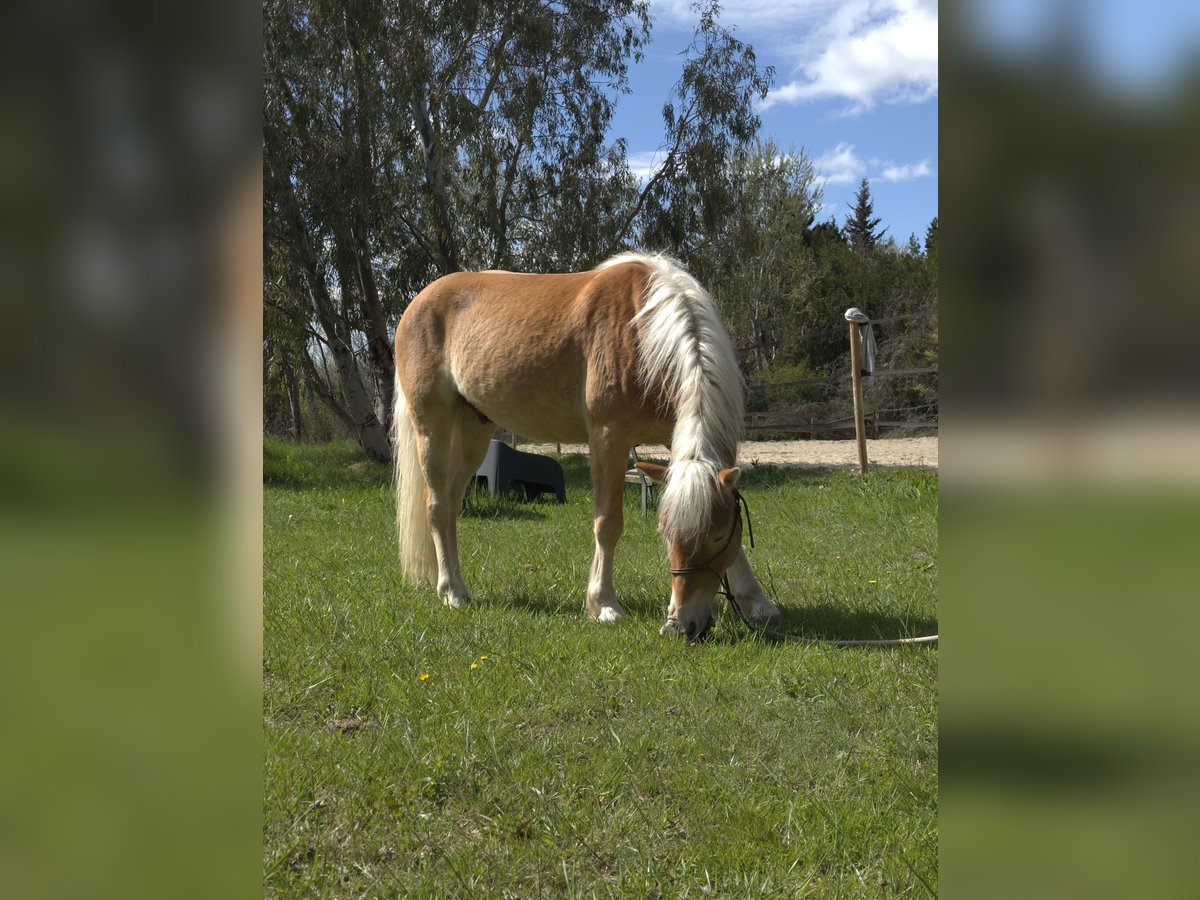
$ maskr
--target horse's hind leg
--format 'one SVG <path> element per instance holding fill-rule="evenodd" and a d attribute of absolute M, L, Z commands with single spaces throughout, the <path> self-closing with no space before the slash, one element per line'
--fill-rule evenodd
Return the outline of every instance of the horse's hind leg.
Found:
<path fill-rule="evenodd" d="M 496 430 L 495 424 L 490 422 L 480 422 L 477 416 L 473 415 L 471 420 L 462 422 L 457 436 L 459 440 L 457 457 L 459 465 L 452 488 L 452 495 L 456 502 L 457 508 L 461 508 L 468 488 L 474 481 L 476 474 L 486 455 L 490 441 Z"/>
<path fill-rule="evenodd" d="M 462 575 L 457 542 L 457 516 L 467 484 L 483 458 L 492 429 L 481 426 L 473 412 L 462 403 L 453 403 L 442 414 L 424 417 L 419 428 L 417 444 L 427 488 L 426 510 L 438 563 L 437 591 L 440 599 L 447 605 L 458 609 L 471 599 Z"/>
<path fill-rule="evenodd" d="M 597 429 L 590 438 L 590 462 L 593 487 L 595 549 L 587 591 L 585 608 L 589 618 L 602 622 L 616 621 L 624 616 L 624 611 L 617 599 L 613 579 L 613 559 L 615 548 L 623 530 L 623 509 L 624 475 L 627 468 L 630 446 L 605 429 Z"/>

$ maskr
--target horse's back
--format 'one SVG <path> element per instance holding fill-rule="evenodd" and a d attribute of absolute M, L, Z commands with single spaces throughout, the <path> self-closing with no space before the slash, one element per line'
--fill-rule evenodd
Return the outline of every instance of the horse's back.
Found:
<path fill-rule="evenodd" d="M 451 385 L 472 407 L 493 421 L 530 436 L 583 441 L 596 405 L 636 391 L 637 359 L 629 323 L 637 311 L 645 285 L 645 267 L 631 264 L 578 273 L 558 274 L 528 274 L 493 271 L 455 273 L 436 280 L 416 297 L 403 317 L 396 335 L 397 366 L 407 393 L 438 380 Z"/>

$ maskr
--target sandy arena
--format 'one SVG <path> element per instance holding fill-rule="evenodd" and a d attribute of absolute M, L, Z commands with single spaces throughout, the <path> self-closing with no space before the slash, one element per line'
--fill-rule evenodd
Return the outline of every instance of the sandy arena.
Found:
<path fill-rule="evenodd" d="M 746 441 L 741 444 L 739 464 L 764 464 L 832 468 L 857 468 L 857 443 L 852 440 L 802 440 L 798 441 Z M 938 468 L 938 437 L 915 437 L 911 438 L 890 438 L 867 441 L 868 458 L 870 465 Z M 647 459 L 667 458 L 670 452 L 663 446 L 646 445 L 639 448 L 639 455 Z M 548 453 L 556 450 L 555 444 L 520 444 L 518 449 L 534 453 Z M 582 444 L 562 444 L 562 453 L 587 453 L 587 446 Z"/>

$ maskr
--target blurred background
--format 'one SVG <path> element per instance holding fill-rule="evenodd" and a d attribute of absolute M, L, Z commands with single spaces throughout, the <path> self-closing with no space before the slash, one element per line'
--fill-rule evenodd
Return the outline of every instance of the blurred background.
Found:
<path fill-rule="evenodd" d="M 0 883 L 6 896 L 224 896 L 261 891 L 259 663 L 262 415 L 261 8 L 251 4 L 99 5 L 60 0 L 8 11 L 0 45 L 0 359 L 0 561 L 4 617 L 1 668 L 8 710 L 0 752 Z M 1194 345 L 1200 320 L 1200 13 L 1183 3 L 975 1 L 943 10 L 942 214 L 951 225 L 939 291 L 944 300 L 943 473 L 942 883 L 948 896 L 1192 895 L 1188 862 L 1196 834 L 1198 722 L 1194 687 L 1200 430 Z"/>
<path fill-rule="evenodd" d="M 941 886 L 948 896 L 1184 896 L 1194 893 L 1186 860 L 1196 837 L 1200 736 L 1193 685 L 1197 590 L 1192 561 L 1200 529 L 1200 414 L 1194 344 L 1200 323 L 1200 10 L 1180 3 L 996 2 L 956 3 L 942 18 L 941 194 L 947 230 L 941 284 L 944 329 L 941 532 L 943 557 L 941 717 Z"/>
<path fill-rule="evenodd" d="M 246 3 L 103 4 L 56 0 L 7 8 L 0 34 L 0 439 L 0 670 L 6 709 L 0 744 L 0 892 L 7 896 L 186 897 L 260 892 L 260 507 L 261 199 L 260 10 Z"/>

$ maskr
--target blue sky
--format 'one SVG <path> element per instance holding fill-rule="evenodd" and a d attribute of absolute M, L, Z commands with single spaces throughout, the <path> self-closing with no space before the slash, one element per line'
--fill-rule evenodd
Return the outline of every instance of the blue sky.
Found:
<path fill-rule="evenodd" d="M 971 37 L 987 50 L 1018 60 L 1036 55 L 1067 31 L 1086 71 L 1098 87 L 1135 97 L 1149 95 L 1170 88 L 1179 75 L 1195 65 L 1200 53 L 1200 5 L 1192 0 L 1154 0 L 1132 3 L 1127 0 L 973 0 L 966 21 Z"/>
<path fill-rule="evenodd" d="M 904 243 L 912 232 L 921 240 L 932 217 L 937 215 L 938 120 L 937 75 L 937 0 L 724 0 L 722 22 L 755 49 L 759 64 L 776 67 L 774 86 L 761 110 L 762 136 L 774 138 L 783 150 L 803 151 L 813 161 L 823 185 L 825 207 L 818 218 L 844 221 L 861 177 L 869 178 L 876 211 L 889 235 Z M 681 71 L 681 53 L 690 42 L 696 18 L 688 0 L 651 0 L 653 39 L 643 62 L 630 70 L 631 94 L 620 99 L 609 136 L 626 138 L 634 171 L 649 172 L 663 137 L 661 107 Z"/>

